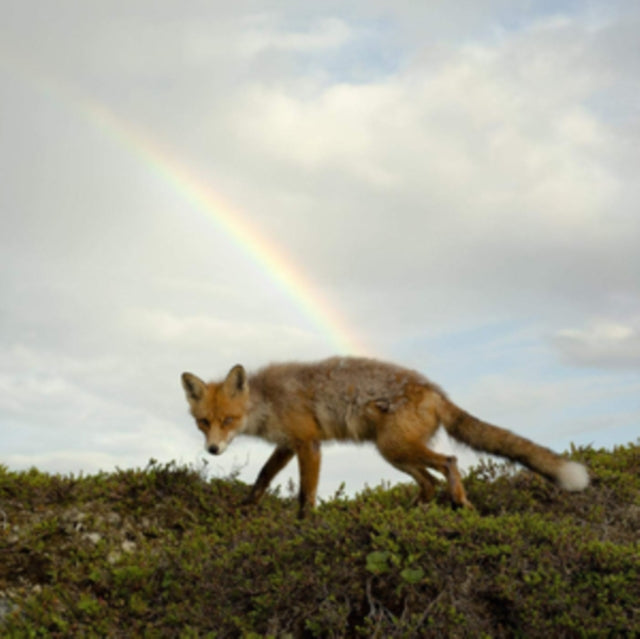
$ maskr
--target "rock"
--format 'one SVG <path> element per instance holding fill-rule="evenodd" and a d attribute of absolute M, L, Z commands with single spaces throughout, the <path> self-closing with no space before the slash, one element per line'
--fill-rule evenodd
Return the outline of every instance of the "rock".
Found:
<path fill-rule="evenodd" d="M 136 543 L 132 541 L 128 540 L 124 540 L 121 545 L 122 550 L 127 553 L 130 553 L 136 550 Z"/>
<path fill-rule="evenodd" d="M 96 544 L 101 541 L 102 537 L 101 533 L 95 532 L 84 533 L 83 538 L 84 538 L 90 541 L 94 544 Z"/>

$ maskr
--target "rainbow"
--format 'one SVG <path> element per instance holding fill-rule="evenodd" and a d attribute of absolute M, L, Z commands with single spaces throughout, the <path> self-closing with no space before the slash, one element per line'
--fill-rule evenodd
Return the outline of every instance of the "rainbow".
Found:
<path fill-rule="evenodd" d="M 58 81 L 29 69 L 24 75 L 38 88 L 61 99 L 64 103 L 79 111 L 87 121 L 118 140 L 121 146 L 132 153 L 169 184 L 190 206 L 216 225 L 233 241 L 238 248 L 262 270 L 266 272 L 269 278 L 300 310 L 321 333 L 334 350 L 341 354 L 366 354 L 370 351 L 359 338 L 347 325 L 336 309 L 321 295 L 299 266 L 291 261 L 282 249 L 260 234 L 240 212 L 227 203 L 186 165 L 180 162 L 156 141 L 143 134 L 141 130 L 119 117 L 105 105 L 90 97 L 80 94 Z"/>
<path fill-rule="evenodd" d="M 368 350 L 347 326 L 336 310 L 324 299 L 299 267 L 291 261 L 281 249 L 261 235 L 240 212 L 224 201 L 222 197 L 204 183 L 193 171 L 162 149 L 158 143 L 145 136 L 128 123 L 115 116 L 113 112 L 102 104 L 85 98 L 83 102 L 84 110 L 93 122 L 120 140 L 125 147 L 131 150 L 168 183 L 196 210 L 200 212 L 213 222 L 261 269 L 266 271 L 270 280 L 282 290 L 340 354 L 366 354 Z"/>

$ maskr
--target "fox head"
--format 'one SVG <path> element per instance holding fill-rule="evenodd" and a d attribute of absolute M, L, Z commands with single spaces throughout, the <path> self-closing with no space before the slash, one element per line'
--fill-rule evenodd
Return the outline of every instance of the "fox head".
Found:
<path fill-rule="evenodd" d="M 246 413 L 249 396 L 249 386 L 245 370 L 242 366 L 237 365 L 232 368 L 223 382 L 219 383 L 206 383 L 193 374 L 186 372 L 181 375 L 182 383 L 190 409 L 198 427 L 205 436 L 205 449 L 212 454 L 222 454 L 237 432 L 243 429 L 246 419 Z"/>

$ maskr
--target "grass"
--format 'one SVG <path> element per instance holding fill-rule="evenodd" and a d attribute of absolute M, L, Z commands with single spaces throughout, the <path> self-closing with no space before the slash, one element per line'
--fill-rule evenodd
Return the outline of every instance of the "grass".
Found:
<path fill-rule="evenodd" d="M 584 493 L 565 494 L 535 475 L 486 462 L 470 472 L 464 483 L 476 512 L 454 511 L 443 496 L 427 507 L 410 507 L 415 488 L 411 485 L 369 488 L 352 499 L 338 493 L 302 523 L 295 519 L 295 499 L 268 494 L 257 508 L 238 507 L 249 487 L 234 479 L 206 481 L 196 469 L 150 462 L 147 468 L 84 477 L 50 475 L 34 470 L 15 473 L 0 465 L 0 636 L 15 637 L 503 637 L 591 637 L 640 636 L 640 445 L 631 444 L 610 450 L 574 449 L 570 456 L 589 465 L 593 483 Z"/>

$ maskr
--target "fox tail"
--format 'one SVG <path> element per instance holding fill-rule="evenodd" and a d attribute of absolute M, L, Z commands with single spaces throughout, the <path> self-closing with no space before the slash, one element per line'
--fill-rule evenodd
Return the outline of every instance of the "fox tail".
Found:
<path fill-rule="evenodd" d="M 540 474 L 555 483 L 561 488 L 568 491 L 581 491 L 589 485 L 589 476 L 586 467 L 581 464 L 566 460 L 550 450 L 507 430 L 482 421 L 471 415 L 444 398 L 439 411 L 440 420 L 449 434 L 456 439 L 476 450 L 502 456 L 519 463 Z"/>

